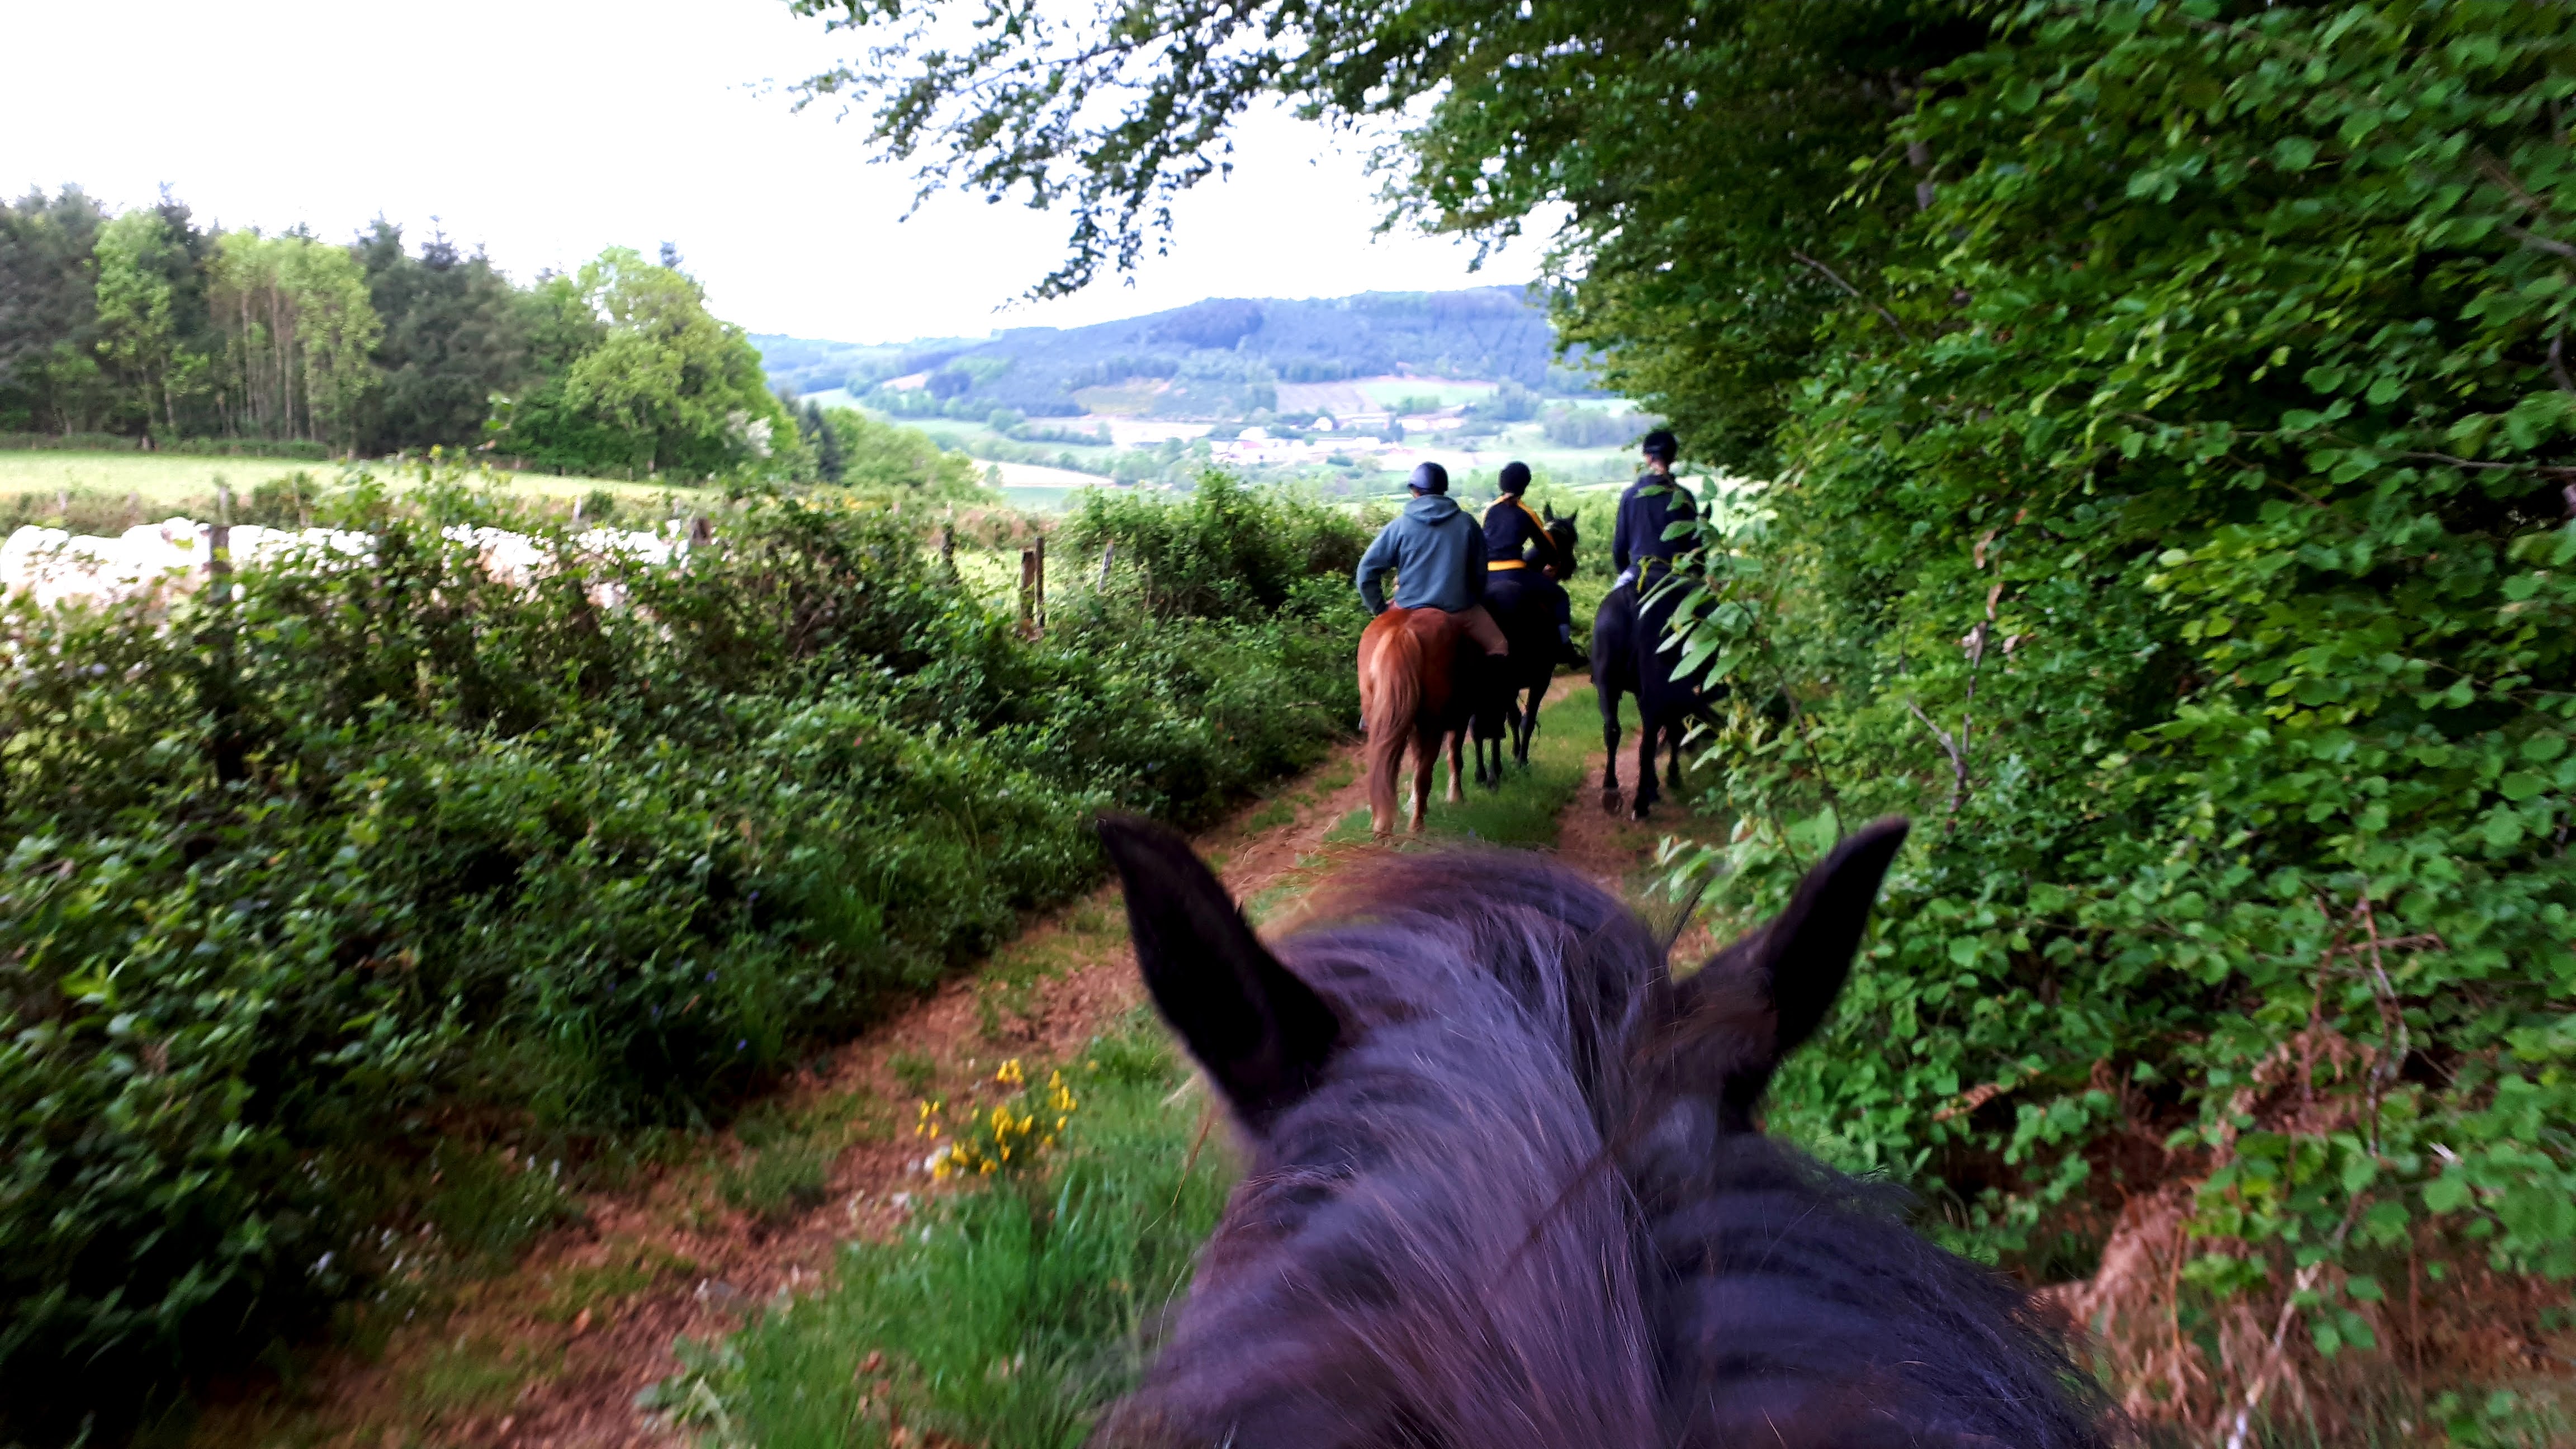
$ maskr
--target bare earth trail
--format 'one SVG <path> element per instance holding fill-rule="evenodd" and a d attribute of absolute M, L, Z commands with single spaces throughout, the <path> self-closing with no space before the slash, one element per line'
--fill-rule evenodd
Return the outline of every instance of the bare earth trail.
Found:
<path fill-rule="evenodd" d="M 671 1346 L 682 1333 L 704 1342 L 735 1330 L 758 1304 L 818 1287 L 843 1241 L 891 1236 L 930 1183 L 909 1119 L 917 1095 L 969 1092 L 1005 1058 L 1062 1061 L 1142 999 L 1114 885 L 1036 921 L 986 963 L 838 1049 L 787 1085 L 776 1105 L 786 1117 L 830 1117 L 839 1142 L 817 1208 L 766 1222 L 725 1206 L 714 1186 L 735 1144 L 720 1136 L 626 1190 L 582 1194 L 573 1225 L 546 1234 L 510 1271 L 463 1286 L 447 1309 L 400 1328 L 374 1362 L 336 1352 L 307 1379 L 295 1408 L 232 1406 L 209 1411 L 194 1441 L 202 1446 L 519 1446 L 523 1449 L 582 1449 L 695 1442 L 634 1408 L 637 1392 L 679 1370 Z M 1324 836 L 1366 797 L 1353 745 L 1196 840 L 1238 898 L 1255 903 L 1352 846 L 1325 846 Z"/>
<path fill-rule="evenodd" d="M 381 1355 L 331 1354 L 305 1383 L 293 1408 L 237 1406 L 210 1411 L 194 1441 L 206 1449 L 487 1445 L 526 1449 L 615 1449 L 695 1443 L 634 1406 L 638 1391 L 679 1371 L 671 1346 L 682 1334 L 704 1343 L 734 1332 L 760 1304 L 821 1287 L 842 1242 L 891 1237 L 931 1185 L 910 1117 L 920 1095 L 968 1096 L 1007 1058 L 1062 1062 L 1142 1000 L 1117 894 L 1111 885 L 1037 920 L 987 961 L 828 1055 L 781 1090 L 771 1114 L 817 1134 L 831 1158 L 813 1207 L 760 1217 L 727 1205 L 718 1181 L 750 1153 L 730 1134 L 694 1139 L 685 1158 L 658 1166 L 628 1188 L 580 1194 L 572 1224 L 547 1233 L 509 1270 L 456 1289 L 451 1302 L 396 1331 Z M 1325 841 L 1366 798 L 1356 744 L 1197 838 L 1197 845 L 1258 922 L 1341 863 L 1378 847 Z M 1668 803 L 1647 823 L 1604 810 L 1597 787 L 1603 755 L 1592 745 L 1581 787 L 1559 817 L 1558 858 L 1611 891 L 1630 895 L 1650 877 L 1657 844 L 1670 832 L 1712 839 L 1716 828 Z M 1696 927 L 1681 949 L 1707 949 Z"/>

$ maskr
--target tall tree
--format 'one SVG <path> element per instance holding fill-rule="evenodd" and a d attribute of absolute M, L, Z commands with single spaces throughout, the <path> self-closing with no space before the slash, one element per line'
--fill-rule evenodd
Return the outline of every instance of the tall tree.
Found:
<path fill-rule="evenodd" d="M 839 432 L 828 422 L 820 405 L 809 400 L 805 404 L 799 419 L 799 426 L 814 454 L 816 476 L 823 482 L 837 484 L 843 481 L 846 465 L 846 459 Z"/>
<path fill-rule="evenodd" d="M 506 278 L 480 252 L 465 257 L 443 233 L 433 235 L 415 255 L 405 249 L 401 229 L 380 217 L 353 247 L 366 275 L 371 303 L 385 327 L 374 358 L 384 380 L 374 399 L 366 432 L 372 452 L 478 444 L 495 396 L 517 387 L 530 366 L 526 315 Z"/>
<path fill-rule="evenodd" d="M 66 187 L 50 200 L 42 190 L 32 191 L 12 205 L 0 206 L 0 425 L 68 432 L 96 427 L 107 410 L 106 387 L 96 358 L 95 243 L 107 217 L 98 203 L 76 187 Z"/>
<path fill-rule="evenodd" d="M 371 356 L 382 331 L 357 260 L 341 248 L 325 245 L 302 231 L 269 237 L 247 230 L 227 233 L 220 239 L 211 299 L 214 321 L 227 339 L 226 395 L 234 399 L 229 421 L 236 432 L 269 438 L 306 439 L 354 448 L 366 398 L 377 382 Z"/>
<path fill-rule="evenodd" d="M 117 385 L 119 422 L 163 423 L 174 433 L 177 428 L 175 397 L 171 386 L 179 342 L 176 279 L 189 271 L 185 250 L 158 209 L 134 209 L 121 214 L 100 231 L 96 244 L 96 350 Z"/>
<path fill-rule="evenodd" d="M 562 371 L 508 404 L 500 420 L 500 447 L 552 466 L 711 477 L 746 468 L 785 466 L 804 453 L 794 422 L 767 387 L 757 353 L 740 328 L 711 317 L 698 284 L 683 273 L 647 262 L 633 250 L 612 247 L 569 278 L 548 278 L 541 284 L 534 341 L 541 361 L 562 360 Z"/>

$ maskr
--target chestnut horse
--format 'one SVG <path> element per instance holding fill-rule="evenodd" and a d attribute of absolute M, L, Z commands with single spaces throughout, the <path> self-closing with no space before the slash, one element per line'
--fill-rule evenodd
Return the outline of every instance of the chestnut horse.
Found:
<path fill-rule="evenodd" d="M 1883 821 L 1849 838 L 1804 880 L 1783 913 L 1686 975 L 1671 968 L 1664 938 L 1588 879 L 1530 853 L 1379 855 L 1282 939 L 1265 944 L 1185 842 L 1148 822 L 1108 819 L 1099 833 L 1122 878 L 1139 967 L 1151 994 L 1241 1128 L 1247 1166 L 1144 1382 L 1095 1427 L 1097 1449 L 2106 1449 L 2118 1423 L 2075 1357 L 2067 1328 L 2005 1276 L 1942 1250 L 1908 1227 L 1903 1193 L 1837 1173 L 1761 1133 L 1761 1102 L 1778 1062 L 1815 1032 L 1842 987 L 1905 822 Z"/>
<path fill-rule="evenodd" d="M 1440 609 L 1389 607 L 1364 629 L 1358 649 L 1358 671 L 1373 834 L 1381 838 L 1392 834 L 1396 812 L 1396 778 L 1410 745 L 1415 767 L 1408 831 L 1422 832 L 1436 766 L 1444 743 L 1450 754 L 1448 801 L 1461 801 L 1464 739 L 1477 700 L 1482 654 L 1453 617 Z"/>

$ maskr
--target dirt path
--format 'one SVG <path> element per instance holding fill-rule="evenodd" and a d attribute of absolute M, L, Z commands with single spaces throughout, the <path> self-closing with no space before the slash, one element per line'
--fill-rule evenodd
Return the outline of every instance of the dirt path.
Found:
<path fill-rule="evenodd" d="M 342 1352 L 320 1364 L 287 1408 L 268 1403 L 210 1410 L 196 1439 L 203 1446 L 519 1446 L 523 1449 L 594 1449 L 689 1442 L 633 1407 L 637 1392 L 678 1370 L 672 1343 L 683 1333 L 703 1343 L 735 1330 L 755 1305 L 820 1285 L 840 1242 L 892 1234 L 930 1183 L 905 1113 L 919 1094 L 970 1089 L 1006 1057 L 1060 1061 L 1141 999 L 1114 885 L 1035 922 L 987 963 L 839 1049 L 781 1093 L 766 1120 L 804 1124 L 832 1154 L 810 1208 L 757 1215 L 728 1204 L 727 1173 L 738 1188 L 751 1154 L 734 1133 L 707 1140 L 626 1190 L 583 1195 L 574 1225 L 549 1233 L 509 1272 L 464 1286 L 449 1308 L 399 1328 L 373 1362 Z M 1196 840 L 1238 898 L 1256 904 L 1323 860 L 1325 835 L 1365 798 L 1355 746 Z"/>
<path fill-rule="evenodd" d="M 1605 801 L 1600 785 L 1607 756 L 1597 743 L 1587 757 L 1583 783 L 1559 819 L 1558 859 L 1608 889 L 1632 900 L 1647 896 L 1657 874 L 1653 867 L 1662 841 L 1673 836 L 1714 844 L 1726 839 L 1726 824 L 1720 817 L 1698 814 L 1687 807 L 1702 785 L 1695 774 L 1686 774 L 1683 789 L 1668 789 L 1648 820 L 1640 822 L 1628 818 L 1629 792 Z M 1705 924 L 1696 920 L 1675 943 L 1674 960 L 1695 962 L 1714 948 Z M 1621 764 L 1622 780 L 1633 790 L 1634 732 L 1623 741 Z M 1650 901 L 1644 907 L 1651 916 L 1655 907 Z"/>

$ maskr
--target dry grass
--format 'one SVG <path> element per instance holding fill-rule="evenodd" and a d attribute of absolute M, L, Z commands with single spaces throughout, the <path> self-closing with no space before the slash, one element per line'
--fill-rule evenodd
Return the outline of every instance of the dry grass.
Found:
<path fill-rule="evenodd" d="M 2142 1426 L 2196 1445 L 2277 1441 L 2283 1426 L 2300 1425 L 2302 1442 L 2351 1444 L 2439 1440 L 2425 1408 L 2447 1390 L 2482 1393 L 2496 1386 L 2564 1379 L 2568 1365 L 2551 1341 L 2568 1296 L 2531 1278 L 2491 1272 L 2474 1246 L 2422 1234 L 2402 1251 L 2403 1290 L 2393 1283 L 2386 1301 L 2356 1306 L 2376 1339 L 2376 1347 L 2321 1354 L 2279 1291 L 2218 1299 L 2194 1287 L 2185 1269 L 2204 1254 L 2250 1255 L 2249 1245 L 2192 1233 L 2199 1180 L 2183 1180 L 2132 1198 L 2117 1218 L 2094 1277 L 2043 1292 L 2091 1332 L 2098 1362 L 2128 1415 Z M 2296 1270 L 2275 1253 L 2272 1282 L 2330 1289 L 2343 1269 Z"/>
<path fill-rule="evenodd" d="M 2194 1444 L 2243 1446 L 2278 1441 L 2282 1425 L 2301 1426 L 2299 1442 L 2328 1445 L 2443 1441 L 2426 1410 L 2445 1394 L 2545 1379 L 2564 1380 L 2570 1363 L 2553 1342 L 2566 1316 L 2568 1293 L 2531 1277 L 2492 1272 L 2482 1248 L 2421 1223 L 2401 1245 L 2329 1253 L 2326 1261 L 2300 1267 L 2281 1243 L 2254 1244 L 2201 1231 L 2200 1197 L 2211 1173 L 2227 1164 L 2238 1134 L 2229 1131 L 2211 1156 L 2174 1154 L 2160 1185 L 2131 1195 L 2116 1213 L 2093 1276 L 2043 1292 L 2092 1334 L 2100 1368 L 2135 1422 Z M 2231 1101 L 2231 1119 L 2298 1139 L 2352 1131 L 2373 1112 L 2387 1079 L 2382 1052 L 2313 1023 L 2278 1046 Z M 2371 1343 L 2320 1350 L 2301 1312 L 2321 1296 L 2352 1310 L 2367 1326 Z M 2195 1284 L 2190 1266 L 2209 1256 L 2262 1261 L 2269 1290 L 2220 1295 Z M 2357 1301 L 2340 1291 L 2352 1272 L 2371 1271 L 2386 1290 L 2379 1301 Z M 2327 1245 L 2343 1251 L 2365 1194 Z"/>

